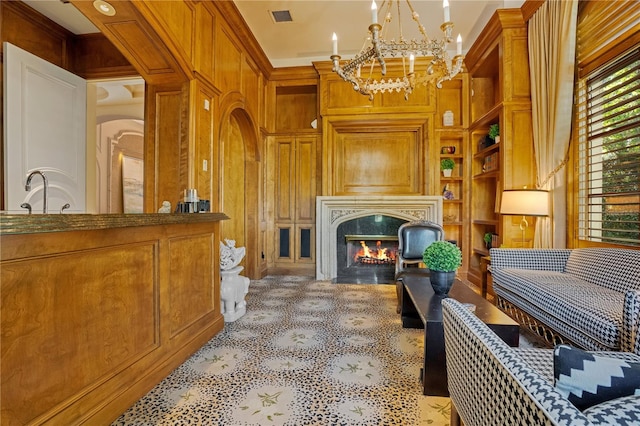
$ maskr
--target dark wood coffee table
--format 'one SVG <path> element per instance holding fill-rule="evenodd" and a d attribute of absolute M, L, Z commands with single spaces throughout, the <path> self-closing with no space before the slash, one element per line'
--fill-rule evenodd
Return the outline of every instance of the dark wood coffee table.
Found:
<path fill-rule="evenodd" d="M 443 298 L 450 297 L 464 303 L 469 303 L 475 305 L 475 314 L 509 345 L 516 348 L 519 343 L 519 324 L 512 319 L 491 303 L 476 293 L 462 282 L 457 279 L 447 296 L 440 296 L 435 294 L 430 284 L 428 276 L 421 274 L 407 274 L 402 278 L 403 286 L 401 311 L 403 327 L 424 328 L 424 361 L 420 373 L 420 377 L 423 387 L 423 394 L 435 396 L 450 396 L 448 391 L 441 302 Z"/>

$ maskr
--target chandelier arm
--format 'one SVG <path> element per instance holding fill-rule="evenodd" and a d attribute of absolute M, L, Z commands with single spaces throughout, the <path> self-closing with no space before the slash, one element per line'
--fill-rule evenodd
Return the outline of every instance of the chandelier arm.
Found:
<path fill-rule="evenodd" d="M 372 35 L 372 39 L 373 49 L 375 53 L 375 57 L 378 61 L 380 65 L 381 69 L 381 74 L 386 76 L 386 64 L 383 57 L 381 50 L 381 44 L 384 45 L 384 42 L 379 39 L 379 32 L 381 28 L 382 28 L 380 24 L 372 24 L 368 27 Z"/>

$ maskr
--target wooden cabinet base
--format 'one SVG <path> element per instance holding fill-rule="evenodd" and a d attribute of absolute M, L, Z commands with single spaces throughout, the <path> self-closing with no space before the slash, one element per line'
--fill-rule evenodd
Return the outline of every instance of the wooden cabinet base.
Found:
<path fill-rule="evenodd" d="M 206 222 L 21 234 L 2 235 L 0 272 L 1 286 L 1 424 L 107 424 L 112 421 L 221 330 L 225 325 L 220 310 L 218 221 Z"/>

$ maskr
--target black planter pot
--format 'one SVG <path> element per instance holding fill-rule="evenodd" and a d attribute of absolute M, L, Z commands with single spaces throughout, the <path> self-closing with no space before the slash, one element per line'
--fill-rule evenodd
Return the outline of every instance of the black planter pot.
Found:
<path fill-rule="evenodd" d="M 447 295 L 453 284 L 455 279 L 456 271 L 442 271 L 430 270 L 430 282 L 432 287 L 437 295 Z"/>

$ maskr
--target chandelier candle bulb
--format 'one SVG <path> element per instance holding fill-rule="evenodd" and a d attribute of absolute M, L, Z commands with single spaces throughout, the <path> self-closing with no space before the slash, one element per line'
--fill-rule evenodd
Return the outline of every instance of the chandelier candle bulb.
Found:
<path fill-rule="evenodd" d="M 450 22 L 450 9 L 448 0 L 443 0 L 444 16 L 444 22 Z"/>
<path fill-rule="evenodd" d="M 332 36 L 333 54 L 333 55 L 337 55 L 338 53 L 338 42 L 336 33 L 334 32 Z"/>
<path fill-rule="evenodd" d="M 461 34 L 458 34 L 457 41 L 457 55 L 461 55 L 462 53 L 462 41 Z"/>
<path fill-rule="evenodd" d="M 409 73 L 413 73 L 414 71 L 414 64 L 415 58 L 413 54 L 412 53 L 409 57 Z"/>
<path fill-rule="evenodd" d="M 372 15 L 372 23 L 375 24 L 377 23 L 377 5 L 375 2 L 375 1 L 376 0 L 372 1 L 371 9 Z"/>

